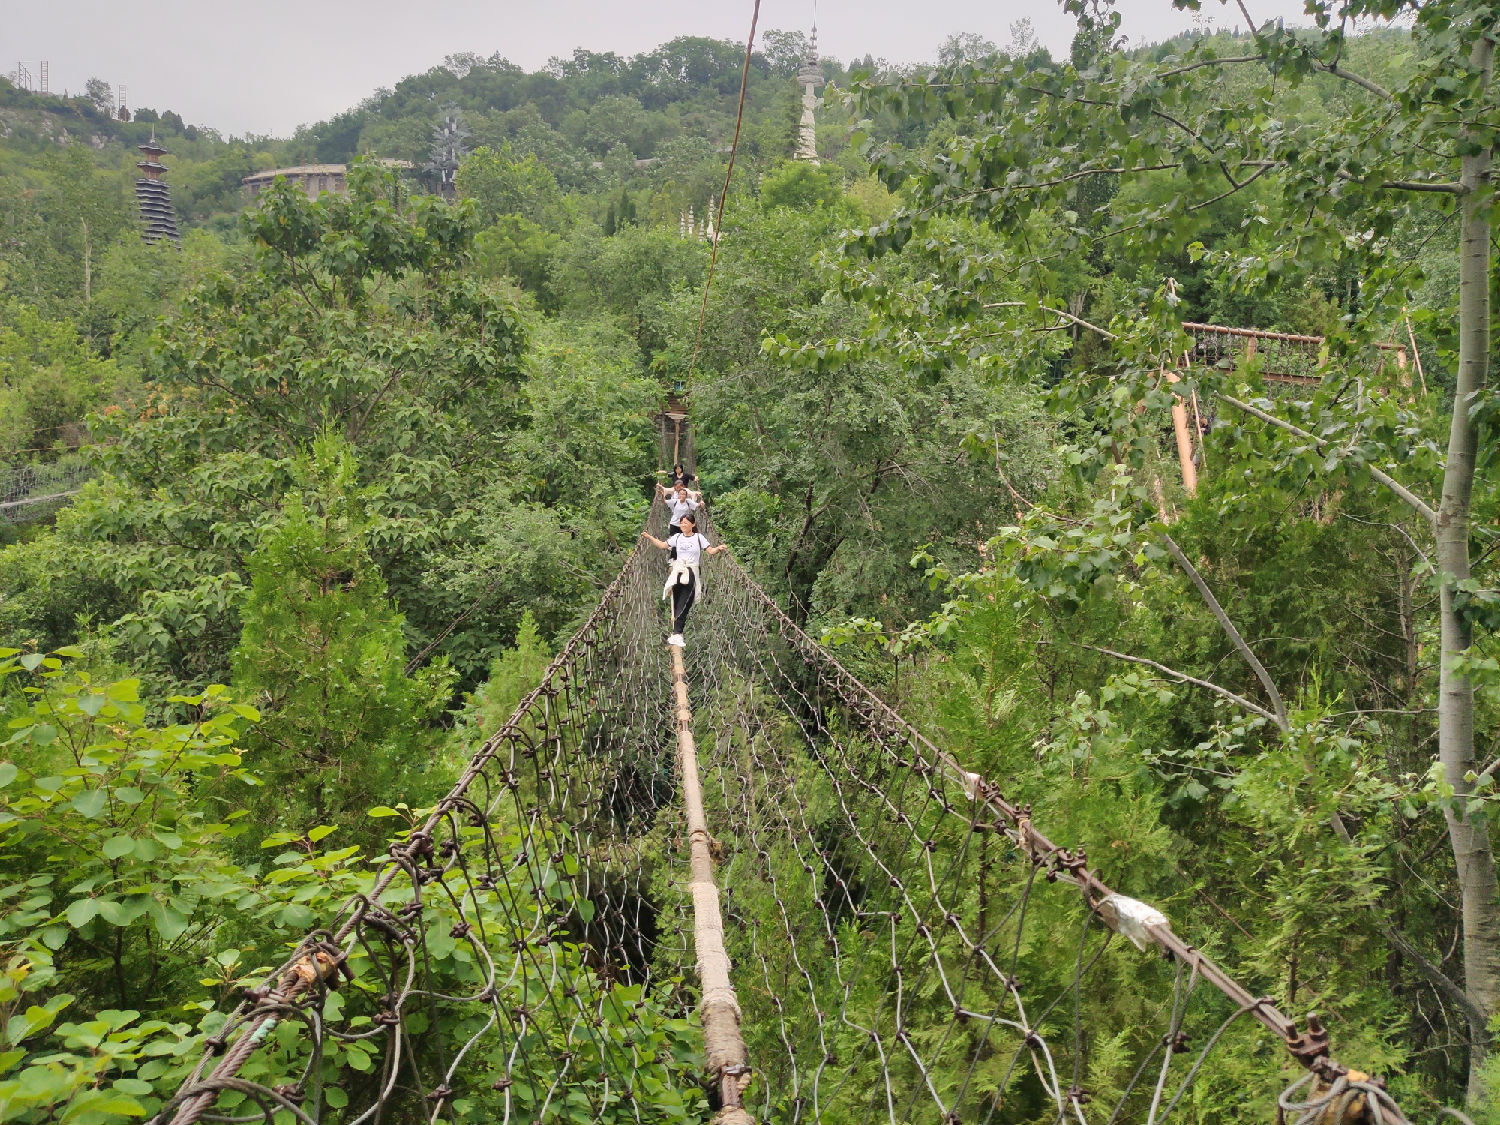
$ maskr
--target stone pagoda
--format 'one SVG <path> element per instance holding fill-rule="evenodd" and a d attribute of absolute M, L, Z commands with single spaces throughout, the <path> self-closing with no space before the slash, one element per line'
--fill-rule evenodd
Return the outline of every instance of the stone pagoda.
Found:
<path fill-rule="evenodd" d="M 817 26 L 813 24 L 809 56 L 799 69 L 798 81 L 802 88 L 801 113 L 796 158 L 818 163 L 815 130 L 815 111 L 818 101 L 817 91 L 824 81 L 817 51 Z"/>
<path fill-rule="evenodd" d="M 181 240 L 169 189 L 163 178 L 168 168 L 159 160 L 168 151 L 156 141 L 153 130 L 149 141 L 138 146 L 145 158 L 136 163 L 143 175 L 135 180 L 135 192 L 145 240 L 153 243 L 166 238 L 179 245 Z"/>

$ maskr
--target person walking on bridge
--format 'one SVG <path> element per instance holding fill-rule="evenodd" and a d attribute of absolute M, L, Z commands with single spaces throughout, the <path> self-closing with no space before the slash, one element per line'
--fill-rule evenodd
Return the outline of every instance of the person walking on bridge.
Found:
<path fill-rule="evenodd" d="M 696 520 L 692 512 L 682 515 L 680 529 L 665 540 L 658 539 L 643 531 L 642 537 L 660 549 L 670 549 L 674 560 L 663 590 L 663 598 L 671 597 L 673 613 L 673 631 L 668 640 L 668 644 L 684 648 L 685 642 L 683 634 L 688 613 L 703 586 L 699 568 L 702 554 L 716 554 L 727 550 L 727 544 L 710 546 L 706 537 L 696 531 Z"/>
<path fill-rule="evenodd" d="M 702 494 L 696 494 L 689 490 L 684 482 L 678 481 L 670 490 L 658 484 L 658 491 L 669 509 L 669 538 L 681 532 L 680 523 L 684 516 L 697 512 Z M 677 555 L 674 547 L 669 557 L 675 559 Z"/>

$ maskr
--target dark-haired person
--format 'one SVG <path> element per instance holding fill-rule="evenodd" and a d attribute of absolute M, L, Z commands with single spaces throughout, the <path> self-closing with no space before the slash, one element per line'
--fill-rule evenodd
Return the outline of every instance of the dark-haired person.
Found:
<path fill-rule="evenodd" d="M 671 482 L 674 486 L 678 481 L 691 489 L 692 485 L 696 482 L 697 478 L 694 474 L 687 472 L 683 464 L 678 461 L 674 466 L 671 476 Z"/>
<path fill-rule="evenodd" d="M 685 644 L 683 633 L 688 613 L 703 585 L 699 568 L 702 554 L 716 554 L 728 549 L 726 545 L 711 546 L 706 537 L 696 531 L 696 520 L 691 512 L 682 517 L 680 530 L 663 541 L 643 532 L 641 536 L 659 548 L 672 550 L 674 560 L 663 590 L 662 598 L 671 597 L 673 613 L 673 631 L 667 643 L 681 648 Z"/>
<path fill-rule="evenodd" d="M 669 490 L 658 484 L 658 490 L 666 504 L 669 511 L 669 537 L 677 534 L 681 531 L 680 522 L 683 517 L 690 514 L 695 514 L 699 506 L 699 494 L 692 493 L 680 480 Z M 676 558 L 675 549 L 669 557 Z"/>

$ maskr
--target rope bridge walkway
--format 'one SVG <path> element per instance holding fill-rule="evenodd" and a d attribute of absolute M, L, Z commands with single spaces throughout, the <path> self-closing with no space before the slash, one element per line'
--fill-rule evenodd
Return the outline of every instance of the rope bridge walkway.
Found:
<path fill-rule="evenodd" d="M 1240 1106 L 1236 1121 L 1407 1122 L 1380 1082 L 1337 1062 L 1315 1017 L 1299 1026 L 1178 935 L 1162 914 L 1105 886 L 1082 851 L 1058 845 L 995 785 L 943 754 L 798 628 L 729 554 L 703 559 L 704 592 L 684 652 L 664 646 L 661 555 L 639 544 L 590 617 L 428 816 L 396 840 L 376 881 L 242 1001 L 156 1122 L 595 1122 L 838 1123 L 1073 1122 L 1094 1125 L 1220 1120 L 1223 1106 Z M 1111 983 L 1126 978 L 1155 987 L 1122 994 Z M 647 528 L 665 532 L 659 500 Z"/>

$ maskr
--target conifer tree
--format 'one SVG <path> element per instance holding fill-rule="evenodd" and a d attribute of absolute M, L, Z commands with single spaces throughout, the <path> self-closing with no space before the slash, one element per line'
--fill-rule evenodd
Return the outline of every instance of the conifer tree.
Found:
<path fill-rule="evenodd" d="M 385 583 L 365 543 L 368 529 L 354 454 L 340 436 L 326 432 L 296 465 L 298 491 L 289 498 L 283 518 L 267 530 L 249 564 L 253 586 L 244 608 L 242 637 L 234 656 L 235 681 L 243 695 L 255 697 L 266 715 L 251 744 L 251 756 L 265 782 L 262 824 L 304 830 L 357 815 L 392 785 L 408 794 L 425 765 L 426 721 L 446 699 L 449 677 L 442 663 L 412 678 L 404 673 L 403 619 L 388 599 Z"/>

